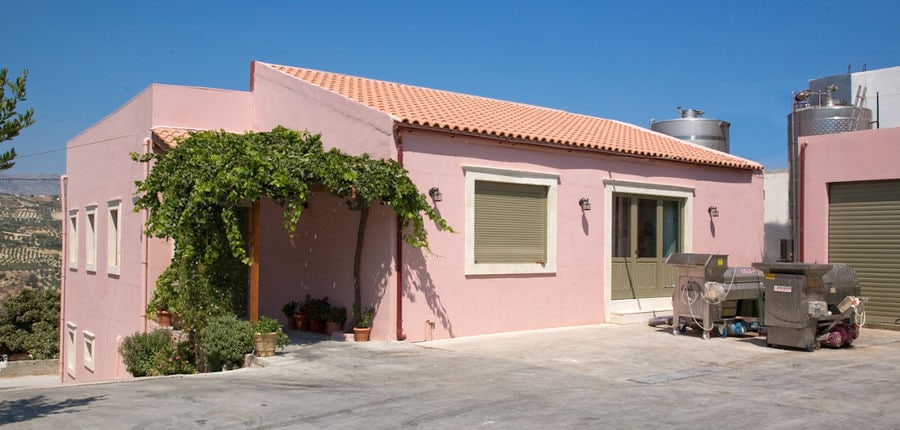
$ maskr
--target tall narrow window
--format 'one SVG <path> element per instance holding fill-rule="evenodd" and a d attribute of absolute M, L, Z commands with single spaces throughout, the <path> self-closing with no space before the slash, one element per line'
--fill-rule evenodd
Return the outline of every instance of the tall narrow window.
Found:
<path fill-rule="evenodd" d="M 121 214 L 120 208 L 122 203 L 118 200 L 108 202 L 107 223 L 107 274 L 118 275 L 120 270 L 121 246 L 120 228 Z"/>
<path fill-rule="evenodd" d="M 68 258 L 68 265 L 70 269 L 77 269 L 78 261 L 78 247 L 79 243 L 78 238 L 78 223 L 77 225 L 78 213 L 77 209 L 69 212 L 69 219 L 67 236 Z"/>
<path fill-rule="evenodd" d="M 87 271 L 96 271 L 96 250 L 97 246 L 96 227 L 96 206 L 86 207 L 86 222 L 85 241 L 86 251 L 85 262 Z"/>
<path fill-rule="evenodd" d="M 94 369 L 94 344 L 95 336 L 92 332 L 84 331 L 83 334 L 84 342 L 83 357 L 83 361 L 84 367 L 91 371 L 95 370 Z"/>
<path fill-rule="evenodd" d="M 69 375 L 75 377 L 75 349 L 76 331 L 77 327 L 73 324 L 67 322 L 66 326 L 65 349 L 65 356 L 66 368 Z"/>
<path fill-rule="evenodd" d="M 559 179 L 554 175 L 549 175 L 480 168 L 466 168 L 467 204 L 466 236 L 467 250 L 466 274 L 553 273 L 556 269 L 556 190 Z"/>

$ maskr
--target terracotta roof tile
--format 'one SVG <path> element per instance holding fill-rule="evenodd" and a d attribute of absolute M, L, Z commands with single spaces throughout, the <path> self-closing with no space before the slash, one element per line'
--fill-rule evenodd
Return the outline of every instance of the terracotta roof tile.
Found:
<path fill-rule="evenodd" d="M 175 148 L 179 140 L 188 136 L 190 132 L 203 131 L 196 129 L 165 127 L 155 127 L 151 129 L 152 142 L 160 148 L 168 150 Z"/>
<path fill-rule="evenodd" d="M 693 144 L 646 129 L 622 122 L 567 112 L 560 110 L 457 93 L 307 69 L 269 64 L 271 68 L 328 90 L 392 116 L 399 123 L 469 133 L 572 147 L 577 147 L 630 155 L 752 170 L 763 169 L 760 164 L 732 155 Z"/>

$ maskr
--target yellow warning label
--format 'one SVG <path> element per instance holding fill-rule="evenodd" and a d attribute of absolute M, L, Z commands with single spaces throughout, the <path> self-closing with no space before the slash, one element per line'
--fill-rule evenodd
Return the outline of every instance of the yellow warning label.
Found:
<path fill-rule="evenodd" d="M 717 260 L 718 266 L 723 266 L 724 264 L 724 262 L 722 258 L 720 258 Z"/>
<path fill-rule="evenodd" d="M 766 273 L 765 276 L 766 279 L 770 279 L 771 280 L 775 279 L 775 278 L 774 274 L 770 273 Z"/>

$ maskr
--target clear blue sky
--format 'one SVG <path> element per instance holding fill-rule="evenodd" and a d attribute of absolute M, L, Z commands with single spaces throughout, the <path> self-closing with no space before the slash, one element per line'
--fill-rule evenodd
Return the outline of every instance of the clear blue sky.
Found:
<path fill-rule="evenodd" d="M 248 90 L 250 61 L 255 60 L 337 72 L 544 106 L 647 126 L 650 120 L 675 119 L 677 105 L 705 110 L 706 117 L 731 121 L 731 152 L 762 163 L 768 169 L 786 168 L 786 116 L 790 111 L 791 91 L 806 88 L 809 79 L 859 70 L 866 64 L 869 70 L 900 65 L 900 1 L 633 1 L 337 1 L 4 1 L 0 65 L 15 75 L 29 68 L 27 105 L 34 108 L 36 123 L 11 142 L 21 156 L 10 173 L 64 173 L 64 143 L 131 99 L 151 82 Z"/>

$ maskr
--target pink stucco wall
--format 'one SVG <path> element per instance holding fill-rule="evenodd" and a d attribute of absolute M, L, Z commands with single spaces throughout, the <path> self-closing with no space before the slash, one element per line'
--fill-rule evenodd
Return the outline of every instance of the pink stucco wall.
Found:
<path fill-rule="evenodd" d="M 356 155 L 367 153 L 373 158 L 396 158 L 396 151 L 393 139 L 393 120 L 389 115 L 379 112 L 324 89 L 299 80 L 271 68 L 266 63 L 252 62 L 252 83 L 254 122 L 257 130 L 267 131 L 279 125 L 296 130 L 307 130 L 314 134 L 321 134 L 323 143 L 326 149 L 338 147 L 344 152 Z"/>
<path fill-rule="evenodd" d="M 893 179 L 900 179 L 900 128 L 888 128 L 827 135 L 802 137 L 799 142 L 803 152 L 803 179 L 801 183 L 803 197 L 802 208 L 803 215 L 801 223 L 803 232 L 802 257 L 805 262 L 828 262 L 828 187 L 829 183 Z"/>
<path fill-rule="evenodd" d="M 159 126 L 242 130 L 249 129 L 250 121 L 249 93 L 162 85 L 151 85 L 122 107 L 68 142 L 67 166 L 68 188 L 66 199 L 68 212 L 78 211 L 77 239 L 79 247 L 77 268 L 67 269 L 63 313 L 65 323 L 76 325 L 74 370 L 68 370 L 65 344 L 61 345 L 63 369 L 62 377 L 65 382 L 104 380 L 130 377 L 116 352 L 118 345 L 124 337 L 143 330 L 145 322 L 144 270 L 142 264 L 142 214 L 133 212 L 134 181 L 144 178 L 144 165 L 131 161 L 129 153 L 144 151 L 144 143 L 150 136 L 150 129 Z M 107 273 L 107 221 L 108 201 L 121 200 L 120 214 L 121 256 L 119 274 Z M 171 257 L 171 246 L 163 241 L 154 239 L 148 242 L 148 291 L 152 291 L 157 276 L 168 264 Z M 93 271 L 86 270 L 86 208 L 96 206 L 96 265 Z M 94 370 L 86 368 L 84 358 L 84 332 L 94 334 Z"/>
<path fill-rule="evenodd" d="M 404 329 L 410 341 L 549 327 L 566 326 L 605 322 L 606 299 L 609 295 L 605 232 L 604 179 L 693 189 L 693 222 L 691 238 L 693 252 L 728 254 L 730 266 L 747 265 L 762 258 L 763 242 L 763 182 L 761 173 L 661 161 L 652 161 L 584 152 L 578 153 L 471 137 L 403 129 L 404 165 L 422 192 L 438 186 L 444 199 L 435 206 L 456 232 L 441 232 L 429 223 L 429 237 L 432 253 L 404 247 Z M 465 184 L 463 170 L 467 166 L 559 175 L 557 202 L 557 271 L 551 274 L 493 275 L 465 275 Z M 577 203 L 582 196 L 592 201 L 592 210 L 583 213 Z M 708 206 L 717 206 L 721 215 L 711 221 L 707 212 Z"/>
<path fill-rule="evenodd" d="M 297 225 L 292 242 L 283 225 L 281 209 L 271 201 L 265 201 L 261 211 L 260 290 L 259 313 L 286 322 L 280 309 L 283 305 L 291 301 L 302 301 L 308 293 L 313 299 L 327 297 L 332 306 L 347 308 L 349 318 L 353 303 L 353 264 L 359 217 L 359 212 L 350 211 L 343 200 L 323 192 L 315 194 Z M 390 321 L 395 295 L 395 279 L 393 264 L 395 228 L 395 219 L 392 210 L 377 204 L 371 207 L 366 227 L 365 246 L 360 268 L 362 307 L 378 307 L 372 335 L 382 339 L 393 338 Z"/>

